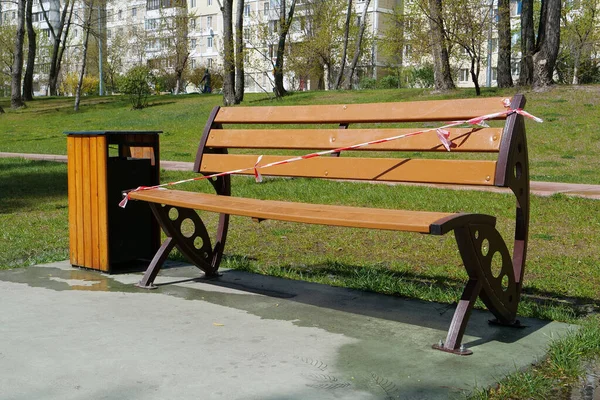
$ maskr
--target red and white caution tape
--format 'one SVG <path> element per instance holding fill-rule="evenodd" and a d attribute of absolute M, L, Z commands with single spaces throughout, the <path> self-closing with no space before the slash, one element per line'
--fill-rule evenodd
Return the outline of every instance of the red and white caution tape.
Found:
<path fill-rule="evenodd" d="M 507 117 L 512 114 L 515 113 L 531 119 L 537 122 L 543 122 L 543 120 L 519 108 L 517 108 L 490 114 L 461 121 L 454 121 L 441 127 L 416 131 L 405 134 L 390 137 L 339 148 L 312 153 L 262 165 L 259 164 L 263 156 L 261 155 L 253 166 L 245 168 L 187 179 L 154 186 L 141 186 L 132 190 L 125 194 L 123 199 L 119 204 L 120 207 L 125 208 L 130 197 L 130 193 L 134 192 L 157 189 L 189 182 L 215 178 L 223 176 L 253 171 L 256 182 L 258 183 L 262 182 L 262 176 L 258 170 L 294 162 L 355 149 L 372 145 L 384 143 L 425 133 L 435 131 L 442 145 L 449 151 L 456 146 L 449 138 L 450 134 L 448 128 L 455 127 L 461 125 L 475 125 L 483 127 L 489 127 L 486 121 L 501 117 Z M 504 99 L 503 104 L 506 108 L 510 107 L 510 99 Z"/>

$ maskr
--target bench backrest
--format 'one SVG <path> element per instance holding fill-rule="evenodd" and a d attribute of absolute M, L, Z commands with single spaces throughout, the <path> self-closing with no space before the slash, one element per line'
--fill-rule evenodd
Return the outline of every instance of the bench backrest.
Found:
<path fill-rule="evenodd" d="M 208 174 L 253 167 L 259 156 L 263 155 L 260 165 L 290 158 L 294 154 L 306 154 L 312 151 L 330 150 L 420 130 L 416 123 L 426 123 L 426 128 L 442 126 L 446 122 L 473 118 L 505 110 L 502 97 L 469 99 L 365 104 L 214 108 L 206 125 L 198 151 L 194 168 L 196 172 Z M 434 131 L 385 143 L 364 147 L 351 152 L 368 152 L 366 156 L 338 157 L 322 156 L 259 170 L 265 176 L 308 177 L 397 182 L 413 182 L 513 187 L 515 178 L 528 181 L 527 154 L 523 117 L 517 114 L 510 114 L 503 127 L 482 128 L 476 127 L 450 129 L 450 138 L 456 146 L 448 153 Z M 511 102 L 511 108 L 524 108 L 525 96 L 515 95 Z M 472 156 L 460 157 L 467 153 L 488 153 L 494 155 L 482 160 Z M 411 128 L 381 127 L 394 123 L 411 123 Z M 435 156 L 414 157 L 431 152 L 439 153 Z M 358 129 L 352 129 L 351 124 L 360 124 Z M 284 154 L 276 154 L 276 150 L 282 150 Z M 246 174 L 254 174 L 253 170 L 247 170 Z M 376 152 L 384 152 L 380 158 Z M 392 152 L 411 152 L 406 154 Z"/>

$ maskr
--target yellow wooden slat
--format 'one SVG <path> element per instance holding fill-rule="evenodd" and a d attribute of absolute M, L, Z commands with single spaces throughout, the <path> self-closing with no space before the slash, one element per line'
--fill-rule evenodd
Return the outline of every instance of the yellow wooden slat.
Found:
<path fill-rule="evenodd" d="M 504 111 L 503 98 L 487 98 L 386 103 L 325 105 L 289 106 L 246 107 L 221 107 L 214 122 L 224 124 L 233 123 L 238 124 L 265 123 L 343 123 L 441 121 L 464 120 L 493 113 Z"/>
<path fill-rule="evenodd" d="M 244 216 L 261 219 L 269 219 L 296 222 L 337 226 L 354 227 L 429 233 L 430 225 L 443 218 L 454 214 L 434 212 L 398 210 L 300 203 L 231 197 L 175 190 L 150 190 L 130 193 L 131 199 L 208 211 Z"/>
<path fill-rule="evenodd" d="M 69 225 L 70 258 L 71 264 L 76 265 L 78 264 L 77 231 L 77 200 L 78 194 L 76 190 L 76 173 L 75 169 L 76 165 L 76 158 L 75 153 L 76 147 L 75 138 L 71 136 L 67 136 L 68 180 L 68 203 Z"/>
<path fill-rule="evenodd" d="M 83 169 L 83 144 L 81 138 L 75 138 L 75 192 L 77 196 L 77 201 L 76 199 L 77 207 L 76 230 L 77 250 L 76 265 L 80 266 L 84 266 L 85 262 L 84 231 L 84 210 L 83 179 L 83 175 L 85 172 Z"/>
<path fill-rule="evenodd" d="M 207 147 L 226 148 L 288 149 L 312 149 L 329 150 L 412 133 L 417 129 L 407 129 L 300 129 L 212 129 L 207 142 Z M 456 146 L 451 151 L 458 152 L 498 152 L 502 134 L 502 128 L 488 128 L 482 129 L 459 128 L 450 130 L 450 138 Z M 438 138 L 435 130 L 418 135 L 403 138 L 384 143 L 362 147 L 356 150 L 409 151 L 447 151 Z"/>
<path fill-rule="evenodd" d="M 91 198 L 91 174 L 96 172 L 91 170 L 90 153 L 90 137 L 83 137 L 82 139 L 83 172 L 82 177 L 83 201 L 83 222 L 84 226 L 83 230 L 84 234 L 84 266 L 90 268 L 92 267 L 92 253 L 93 249 L 92 238 L 92 231 Z"/>
<path fill-rule="evenodd" d="M 496 161 L 484 160 L 452 160 L 418 159 L 365 158 L 351 157 L 317 157 L 278 166 L 260 169 L 260 173 L 265 176 L 316 177 L 334 179 L 367 180 L 374 181 L 410 182 L 479 185 L 490 186 L 494 184 Z M 253 167 L 259 157 L 255 155 L 235 155 L 205 154 L 202 161 L 200 172 L 205 173 L 223 172 L 251 167 L 245 174 L 253 174 Z M 289 158 L 281 156 L 264 156 L 259 165 L 264 165 Z"/>
<path fill-rule="evenodd" d="M 100 269 L 105 272 L 109 272 L 109 258 L 108 235 L 107 188 L 107 175 L 106 177 L 107 165 L 108 149 L 106 141 L 106 136 L 99 136 L 97 139 L 96 157 L 98 172 L 98 223 L 99 245 L 99 255 Z"/>
<path fill-rule="evenodd" d="M 91 234 L 91 264 L 93 269 L 100 269 L 99 242 L 98 208 L 98 173 L 97 150 L 98 136 L 90 137 L 90 147 L 89 151 L 90 163 L 90 198 L 91 206 L 90 210 L 91 214 L 91 224 L 90 228 Z"/>

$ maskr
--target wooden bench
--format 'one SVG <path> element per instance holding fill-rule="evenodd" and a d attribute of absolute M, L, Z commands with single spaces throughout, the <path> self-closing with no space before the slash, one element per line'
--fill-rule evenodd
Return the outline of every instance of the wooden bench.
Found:
<path fill-rule="evenodd" d="M 523 116 L 513 113 L 504 118 L 504 128 L 471 127 L 448 129 L 455 147 L 448 153 L 434 131 L 359 149 L 369 151 L 368 156 L 384 150 L 388 157 L 367 157 L 323 156 L 263 169 L 263 176 L 298 177 L 385 182 L 413 182 L 504 187 L 510 188 L 516 197 L 515 239 L 512 256 L 495 226 L 496 217 L 482 214 L 400 210 L 300 203 L 292 201 L 260 200 L 230 196 L 230 175 L 210 179 L 217 194 L 196 193 L 179 190 L 146 190 L 129 193 L 131 199 L 148 202 L 167 237 L 138 286 L 150 288 L 168 253 L 175 246 L 208 276 L 216 276 L 223 253 L 230 215 L 246 216 L 261 221 L 266 219 L 337 226 L 416 232 L 441 236 L 453 230 L 469 278 L 452 320 L 446 340 L 433 348 L 458 354 L 471 354 L 460 344 L 470 313 L 477 298 L 481 298 L 499 324 L 514 325 L 520 296 L 526 254 L 529 214 L 529 181 L 527 149 Z M 501 98 L 365 104 L 273 107 L 248 107 L 214 108 L 204 129 L 193 171 L 206 175 L 255 166 L 261 149 L 278 150 L 330 150 L 415 131 L 415 128 L 382 128 L 380 123 L 428 122 L 430 126 L 441 126 L 440 121 L 464 120 L 505 110 Z M 219 213 L 219 225 L 213 241 L 195 210 Z M 432 159 L 389 158 L 390 152 L 437 152 L 440 156 Z M 457 153 L 493 153 L 493 160 L 456 159 Z M 184 219 L 191 219 L 196 227 L 192 236 L 182 234 L 181 226 Z M 517 95 L 511 100 L 511 109 L 524 108 L 525 96 Z M 260 165 L 291 157 L 268 155 L 263 158 Z M 500 259 L 501 271 L 492 268 L 493 256 Z M 241 154 L 230 154 L 229 149 L 247 149 Z M 360 129 L 348 129 L 349 124 L 361 123 Z M 255 155 L 247 154 L 248 149 L 256 149 Z M 448 154 L 452 154 L 453 159 L 443 159 Z M 253 175 L 251 168 L 243 173 Z"/>

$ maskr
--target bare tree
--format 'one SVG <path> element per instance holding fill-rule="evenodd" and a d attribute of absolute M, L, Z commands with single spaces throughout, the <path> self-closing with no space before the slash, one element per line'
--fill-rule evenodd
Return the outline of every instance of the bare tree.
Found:
<path fill-rule="evenodd" d="M 233 34 L 233 0 L 223 0 L 223 4 L 221 8 L 223 16 L 224 27 L 223 28 L 223 46 L 224 50 L 223 59 L 224 74 L 223 91 L 223 97 L 224 105 L 227 106 L 235 104 L 235 68 Z"/>
<path fill-rule="evenodd" d="M 91 29 L 93 10 L 94 4 L 94 0 L 89 0 L 88 7 L 89 7 L 85 21 L 83 25 L 84 38 L 81 64 L 81 68 L 77 85 L 76 92 L 74 110 L 78 112 L 80 103 L 82 86 L 85 74 L 88 49 L 89 38 Z"/>
<path fill-rule="evenodd" d="M 68 35 L 71 24 L 75 0 L 65 0 L 64 5 L 63 3 L 60 19 L 56 28 L 50 23 L 47 10 L 44 9 L 44 2 L 40 0 L 39 4 L 42 9 L 42 14 L 48 26 L 52 43 L 52 53 L 50 63 L 48 83 L 49 95 L 57 95 L 57 90 L 58 78 L 63 57 L 64 52 L 66 48 Z M 58 1 L 59 6 L 62 4 Z"/>
<path fill-rule="evenodd" d="M 533 63 L 534 67 L 533 82 L 534 87 L 539 88 L 547 87 L 553 83 L 553 76 L 560 45 L 560 34 L 561 0 L 543 0 L 541 6 L 539 27 L 535 50 L 533 53 Z"/>
<path fill-rule="evenodd" d="M 511 37 L 510 14 L 510 0 L 498 0 L 498 40 L 499 44 L 498 49 L 497 72 L 497 81 L 498 87 L 504 88 L 513 86 L 511 64 Z"/>
<path fill-rule="evenodd" d="M 429 18 L 431 31 L 432 43 L 432 49 L 434 64 L 435 89 L 441 91 L 447 91 L 455 88 L 452 78 L 449 60 L 448 39 L 443 16 L 443 7 L 442 0 L 428 0 L 428 7 L 421 6 L 422 9 Z"/>
<path fill-rule="evenodd" d="M 521 52 L 522 56 L 520 65 L 519 86 L 527 86 L 533 84 L 533 53 L 535 45 L 533 0 L 522 0 L 521 25 Z"/>
<path fill-rule="evenodd" d="M 275 93 L 276 97 L 282 97 L 287 94 L 287 90 L 284 88 L 283 79 L 285 48 L 287 36 L 290 29 L 294 14 L 296 4 L 296 0 L 292 0 L 288 11 L 286 5 L 286 0 L 280 0 L 279 31 L 278 29 L 279 37 L 276 55 L 276 59 L 274 69 Z"/>
<path fill-rule="evenodd" d="M 244 0 L 238 0 L 237 4 L 236 17 L 235 53 L 235 104 L 239 104 L 243 101 L 245 85 L 244 59 L 245 51 L 245 47 L 243 37 L 243 31 L 244 7 L 245 3 Z"/>
<path fill-rule="evenodd" d="M 453 26 L 448 32 L 450 40 L 461 48 L 468 57 L 470 65 L 469 71 L 476 90 L 476 94 L 480 96 L 481 92 L 479 81 L 479 77 L 481 69 L 481 64 L 488 38 L 487 36 L 492 17 L 492 11 L 489 6 L 487 0 L 455 0 L 447 5 L 448 12 L 445 18 L 447 25 Z"/>
<path fill-rule="evenodd" d="M 302 14 L 298 19 L 299 32 L 303 39 L 288 48 L 287 61 L 289 70 L 293 71 L 294 75 L 302 79 L 308 78 L 317 82 L 318 89 L 334 89 L 339 78 L 341 86 L 344 77 L 339 75 L 347 55 L 340 58 L 346 44 L 338 39 L 346 36 L 344 20 L 348 20 L 346 12 L 348 0 L 330 0 L 326 2 L 319 0 L 305 0 L 303 3 Z M 349 24 L 348 36 L 354 36 L 357 31 L 356 24 Z M 355 14 L 351 9 L 350 22 Z"/>
<path fill-rule="evenodd" d="M 346 88 L 351 90 L 352 84 L 352 80 L 355 70 L 356 66 L 361 55 L 361 48 L 365 30 L 366 24 L 367 11 L 370 4 L 370 0 L 365 0 L 364 7 L 359 28 L 358 36 L 355 45 L 355 49 L 352 61 L 349 67 L 346 79 Z"/>
<path fill-rule="evenodd" d="M 34 0 L 27 0 L 26 11 L 26 20 L 28 44 L 27 62 L 23 82 L 23 98 L 25 101 L 29 101 L 33 100 L 33 80 L 36 52 L 36 33 L 33 27 L 32 7 Z"/>
<path fill-rule="evenodd" d="M 580 82 L 580 77 L 583 54 L 591 54 L 594 43 L 600 42 L 600 32 L 597 28 L 599 22 L 600 10 L 600 0 L 583 0 L 576 6 L 572 3 L 565 4 L 562 14 L 561 53 L 563 53 L 563 58 L 567 59 L 566 63 L 571 72 L 562 73 L 569 77 L 572 84 L 577 86 Z"/>
<path fill-rule="evenodd" d="M 335 87 L 336 91 L 340 86 L 343 78 L 346 61 L 348 44 L 349 39 L 350 27 L 350 22 L 353 12 L 352 14 L 353 8 L 352 10 L 353 0 L 348 0 L 348 6 L 346 14 L 346 18 L 344 28 L 344 38 L 342 52 L 340 69 L 336 80 Z"/>
<path fill-rule="evenodd" d="M 22 98 L 22 84 L 23 62 L 23 53 L 25 30 L 24 26 L 25 24 L 25 18 L 26 0 L 18 0 L 17 7 L 18 5 L 17 14 L 17 24 L 15 46 L 12 70 L 11 97 L 11 108 L 19 108 L 25 105 Z"/>
<path fill-rule="evenodd" d="M 176 84 L 174 92 L 175 94 L 179 94 L 184 85 L 184 73 L 187 67 L 190 53 L 188 41 L 189 26 L 190 16 L 187 9 L 187 1 L 179 1 L 176 7 L 175 14 L 170 20 L 170 33 L 173 35 L 171 48 L 173 63 L 175 72 Z"/>

